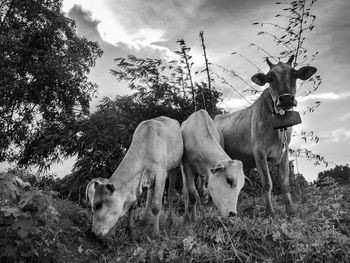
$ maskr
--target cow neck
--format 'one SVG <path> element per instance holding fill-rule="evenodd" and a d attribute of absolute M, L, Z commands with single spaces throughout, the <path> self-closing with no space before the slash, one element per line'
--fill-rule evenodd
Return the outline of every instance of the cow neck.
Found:
<path fill-rule="evenodd" d="M 270 87 L 269 87 L 265 89 L 256 102 L 258 102 L 259 101 L 264 109 L 271 115 L 275 113 L 274 108 L 273 101 L 271 96 Z"/>
<path fill-rule="evenodd" d="M 128 151 L 126 155 L 112 176 L 109 181 L 115 185 L 116 189 L 119 189 L 123 190 L 128 189 L 132 191 L 132 192 L 136 192 L 136 187 L 137 189 L 138 182 L 143 170 L 143 166 L 138 157 L 137 154 L 133 154 L 134 151 Z"/>

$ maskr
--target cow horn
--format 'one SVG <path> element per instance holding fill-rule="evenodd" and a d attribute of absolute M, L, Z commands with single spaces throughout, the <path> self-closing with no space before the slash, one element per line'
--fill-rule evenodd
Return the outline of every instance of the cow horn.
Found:
<path fill-rule="evenodd" d="M 266 58 L 266 61 L 270 68 L 273 68 L 271 67 L 275 65 L 268 59 L 270 58 Z"/>
<path fill-rule="evenodd" d="M 287 64 L 291 65 L 294 59 L 294 53 L 289 59 L 287 62 Z"/>

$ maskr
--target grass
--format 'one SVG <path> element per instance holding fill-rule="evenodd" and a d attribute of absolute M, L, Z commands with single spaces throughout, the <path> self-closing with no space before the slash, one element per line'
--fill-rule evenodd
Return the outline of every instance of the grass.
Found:
<path fill-rule="evenodd" d="M 261 198 L 253 198 L 242 192 L 240 196 L 238 211 L 240 216 L 233 219 L 222 218 L 212 204 L 203 206 L 199 209 L 200 215 L 198 222 L 189 229 L 185 229 L 183 223 L 183 201 L 179 193 L 175 202 L 176 211 L 174 225 L 170 227 L 166 224 L 167 212 L 166 204 L 160 218 L 161 237 L 154 241 L 149 237 L 152 230 L 152 225 L 142 227 L 139 222 L 144 206 L 138 207 L 136 213 L 136 231 L 139 235 L 139 239 L 135 241 L 131 240 L 126 229 L 127 223 L 125 216 L 117 224 L 114 235 L 102 240 L 97 239 L 90 234 L 91 222 L 91 215 L 90 211 L 68 200 L 61 199 L 54 195 L 49 197 L 49 192 L 43 192 L 43 196 L 48 198 L 48 207 L 53 207 L 59 214 L 54 224 L 39 225 L 35 223 L 30 233 L 24 238 L 17 233 L 16 240 L 22 241 L 21 246 L 26 245 L 35 249 L 36 253 L 22 254 L 10 254 L 6 257 L 0 257 L 7 262 L 48 262 L 116 262 L 350 262 L 350 187 L 340 187 L 334 184 L 322 189 L 314 187 L 308 187 L 303 195 L 299 197 L 295 203 L 296 215 L 289 219 L 285 213 L 285 209 L 279 197 L 273 197 L 273 204 L 277 214 L 272 218 L 264 218 L 264 205 Z M 13 226 L 22 218 L 19 216 L 6 225 L 7 229 L 6 235 L 0 235 L 0 242 L 5 241 L 11 231 L 20 231 Z M 9 208 L 0 211 L 13 211 Z M 4 218 L 4 214 L 0 214 L 0 219 Z M 0 225 L 4 226 L 4 222 L 0 220 Z M 30 214 L 35 219 L 36 214 Z"/>

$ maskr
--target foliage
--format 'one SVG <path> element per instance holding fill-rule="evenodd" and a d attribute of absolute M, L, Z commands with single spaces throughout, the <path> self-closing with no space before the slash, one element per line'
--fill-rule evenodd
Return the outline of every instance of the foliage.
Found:
<path fill-rule="evenodd" d="M 199 221 L 189 229 L 183 226 L 183 197 L 180 191 L 175 195 L 175 222 L 170 228 L 166 222 L 168 208 L 166 203 L 160 217 L 161 237 L 155 241 L 149 238 L 153 225 L 142 226 L 140 222 L 145 204 L 142 200 L 142 206 L 136 209 L 136 232 L 140 235 L 137 241 L 128 239 L 127 223 L 126 215 L 116 225 L 116 234 L 101 241 L 89 234 L 91 223 L 88 217 L 89 212 L 67 200 L 60 199 L 50 191 L 35 188 L 19 189 L 19 198 L 13 199 L 1 200 L 0 217 L 0 260 L 7 262 L 46 262 L 125 262 L 295 262 L 350 262 L 350 188 L 342 188 L 331 178 L 326 178 L 328 184 L 320 189 L 316 185 L 308 186 L 295 204 L 297 213 L 293 218 L 286 218 L 284 206 L 277 197 L 272 199 L 276 212 L 275 218 L 265 218 L 264 201 L 260 196 L 252 197 L 242 192 L 239 197 L 238 208 L 239 217 L 231 219 L 222 218 L 211 202 L 199 208 Z M 13 174 L 2 174 L 1 178 L 8 176 L 12 178 Z M 22 175 L 17 170 L 16 175 Z"/>
<path fill-rule="evenodd" d="M 318 176 L 317 181 L 317 185 L 322 185 L 326 183 L 327 179 L 327 178 L 331 178 L 336 182 L 341 185 L 346 184 L 350 184 L 350 169 L 348 164 L 344 166 L 342 165 L 337 165 L 333 168 L 324 171 L 319 173 Z"/>
<path fill-rule="evenodd" d="M 0 200 L 0 229 L 1 233 L 0 244 L 0 259 L 9 262 L 29 261 L 38 257 L 40 254 L 50 259 L 54 253 L 53 249 L 57 249 L 56 242 L 56 237 L 58 230 L 55 226 L 59 218 L 59 214 L 56 209 L 52 206 L 52 192 L 45 192 L 36 188 L 26 190 L 20 185 L 17 182 L 22 180 L 17 177 L 10 174 L 2 174 L 0 178 L 2 187 L 0 191 L 2 197 Z M 4 191 L 10 191 L 14 194 L 5 196 Z M 3 183 L 12 179 L 13 184 L 3 184 Z"/>
<path fill-rule="evenodd" d="M 90 41 L 76 34 L 73 20 L 66 18 L 61 10 L 62 0 L 47 1 L 29 0 L 6 0 L 1 2 L 0 15 L 0 107 L 0 161 L 22 160 L 22 163 L 27 163 L 33 151 L 31 143 L 46 134 L 48 130 L 60 130 L 67 118 L 74 120 L 88 114 L 89 103 L 96 90 L 96 84 L 89 82 L 86 75 L 91 67 L 95 65 L 95 60 L 103 54 L 97 43 Z M 52 157 L 52 160 L 60 160 L 57 154 Z M 41 155 L 45 159 L 49 156 Z"/>

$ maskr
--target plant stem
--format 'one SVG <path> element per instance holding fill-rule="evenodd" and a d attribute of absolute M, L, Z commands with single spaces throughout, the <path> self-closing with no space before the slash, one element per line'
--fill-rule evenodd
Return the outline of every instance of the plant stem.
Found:
<path fill-rule="evenodd" d="M 206 69 L 208 82 L 208 87 L 210 91 L 210 99 L 212 109 L 214 107 L 213 103 L 212 92 L 211 82 L 209 69 L 207 56 L 206 51 L 206 47 L 204 41 L 204 32 L 202 31 L 200 31 L 199 36 L 200 34 L 201 43 L 202 49 L 203 47 L 203 52 L 205 60 Z"/>
<path fill-rule="evenodd" d="M 299 32 L 298 37 L 297 47 L 294 60 L 294 65 L 292 66 L 296 67 L 297 66 L 297 62 L 298 54 L 301 43 L 301 37 L 303 29 L 303 24 L 305 12 L 305 6 L 306 0 L 303 0 L 302 8 L 301 19 Z"/>

